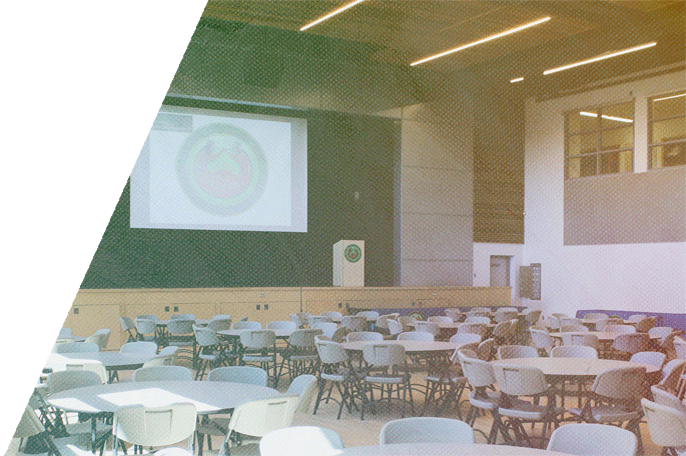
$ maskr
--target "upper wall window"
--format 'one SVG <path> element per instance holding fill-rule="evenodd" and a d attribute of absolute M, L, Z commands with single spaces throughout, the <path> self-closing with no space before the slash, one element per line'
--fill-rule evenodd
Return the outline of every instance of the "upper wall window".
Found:
<path fill-rule="evenodd" d="M 565 142 L 566 178 L 571 179 L 606 174 L 633 172 L 634 120 L 634 102 L 630 101 L 596 108 L 581 109 L 569 112 L 565 115 Z"/>
<path fill-rule="evenodd" d="M 686 164 L 686 91 L 682 90 L 674 93 L 649 98 L 648 152 L 649 168 L 661 168 Z"/>

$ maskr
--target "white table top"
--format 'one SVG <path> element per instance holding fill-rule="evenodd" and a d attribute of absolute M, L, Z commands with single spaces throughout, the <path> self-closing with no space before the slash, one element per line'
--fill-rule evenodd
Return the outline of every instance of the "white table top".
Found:
<path fill-rule="evenodd" d="M 105 368 L 109 370 L 125 370 L 136 369 L 140 367 L 147 361 L 156 355 L 133 353 L 107 352 L 95 352 L 93 353 L 64 353 L 60 354 L 54 353 L 50 354 L 45 367 L 51 368 L 52 366 L 61 365 L 78 362 L 79 360 L 90 361 L 99 361 L 104 364 Z"/>
<path fill-rule="evenodd" d="M 421 353 L 447 351 L 452 352 L 461 345 L 449 342 L 433 341 L 399 340 L 389 340 L 387 341 L 380 341 L 377 343 L 386 343 L 399 344 L 404 346 L 406 353 Z M 344 349 L 352 351 L 362 351 L 363 344 L 370 343 L 370 341 L 356 341 L 341 343 Z"/>
<path fill-rule="evenodd" d="M 592 334 L 597 336 L 599 341 L 614 341 L 617 336 L 624 333 L 616 332 L 607 332 L 589 331 L 587 332 L 572 332 L 566 334 Z M 561 339 L 565 333 L 559 332 L 550 333 L 550 336 Z M 653 334 L 654 335 L 650 335 L 650 339 L 657 340 L 661 339 L 661 336 Z"/>
<path fill-rule="evenodd" d="M 140 404 L 150 407 L 164 406 L 179 402 L 190 402 L 195 404 L 199 414 L 210 414 L 232 409 L 246 402 L 279 396 L 280 392 L 271 388 L 247 384 L 209 381 L 152 381 L 150 382 L 130 382 L 107 384 L 73 389 L 50 395 L 48 399 L 49 403 L 63 410 L 88 413 L 113 412 L 118 408 L 125 405 Z"/>
<path fill-rule="evenodd" d="M 326 454 L 333 456 L 424 456 L 432 455 L 441 456 L 451 456 L 455 455 L 466 456 L 570 456 L 560 453 L 539 449 L 501 445 L 474 444 L 470 445 L 447 443 L 424 443 L 416 444 L 392 444 L 356 447 L 351 447 L 340 450 L 335 450 Z"/>
<path fill-rule="evenodd" d="M 591 324 L 595 325 L 598 321 L 605 320 L 605 318 L 599 319 L 586 318 L 582 318 L 581 320 L 582 324 L 587 325 L 591 325 Z M 627 319 L 623 320 L 623 324 L 628 325 L 633 325 L 635 326 L 638 322 L 639 321 L 631 320 L 625 320 Z"/>
<path fill-rule="evenodd" d="M 194 320 L 193 320 L 195 325 L 201 326 L 205 326 L 209 323 L 210 319 L 196 319 Z M 157 323 L 156 321 L 158 327 L 166 327 L 169 320 L 157 320 Z"/>
<path fill-rule="evenodd" d="M 232 329 L 230 330 L 222 330 L 217 332 L 218 336 L 233 337 L 240 337 L 241 333 L 250 330 L 248 329 Z M 275 334 L 277 338 L 288 338 L 292 334 L 293 330 L 287 329 L 271 329 Z"/>
<path fill-rule="evenodd" d="M 542 370 L 546 376 L 557 377 L 582 377 L 593 378 L 606 369 L 637 366 L 645 367 L 648 374 L 660 370 L 658 367 L 649 365 L 609 359 L 558 358 L 542 357 L 535 358 L 518 358 L 503 360 L 491 361 L 492 364 L 513 364 L 536 367 Z"/>

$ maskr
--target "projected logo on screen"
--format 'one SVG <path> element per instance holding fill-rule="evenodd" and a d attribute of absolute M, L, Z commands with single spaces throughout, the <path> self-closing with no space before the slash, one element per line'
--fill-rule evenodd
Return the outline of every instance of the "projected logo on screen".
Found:
<path fill-rule="evenodd" d="M 212 124 L 201 127 L 190 135 L 184 142 L 178 152 L 176 169 L 179 183 L 185 194 L 196 207 L 214 215 L 229 216 L 241 213 L 252 207 L 263 196 L 268 178 L 268 169 L 265 156 L 259 143 L 246 131 L 233 125 L 221 124 Z"/>

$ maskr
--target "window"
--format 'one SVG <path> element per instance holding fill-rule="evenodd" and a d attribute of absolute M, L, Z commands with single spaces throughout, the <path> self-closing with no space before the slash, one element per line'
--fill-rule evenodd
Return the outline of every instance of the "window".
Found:
<path fill-rule="evenodd" d="M 634 102 L 630 101 L 597 108 L 591 108 L 572 111 L 565 114 L 565 142 L 566 178 L 569 179 L 606 174 L 633 172 L 634 114 Z"/>
<path fill-rule="evenodd" d="M 653 169 L 686 164 L 686 91 L 682 91 L 650 98 L 648 103 L 649 109 L 648 134 L 648 154 L 649 167 Z"/>

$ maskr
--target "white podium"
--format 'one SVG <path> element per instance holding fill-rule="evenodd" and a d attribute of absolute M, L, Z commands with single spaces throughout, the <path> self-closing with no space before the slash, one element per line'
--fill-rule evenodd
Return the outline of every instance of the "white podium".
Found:
<path fill-rule="evenodd" d="M 364 265 L 365 261 L 364 248 L 364 241 L 360 240 L 341 240 L 333 245 L 333 286 L 364 287 Z"/>

